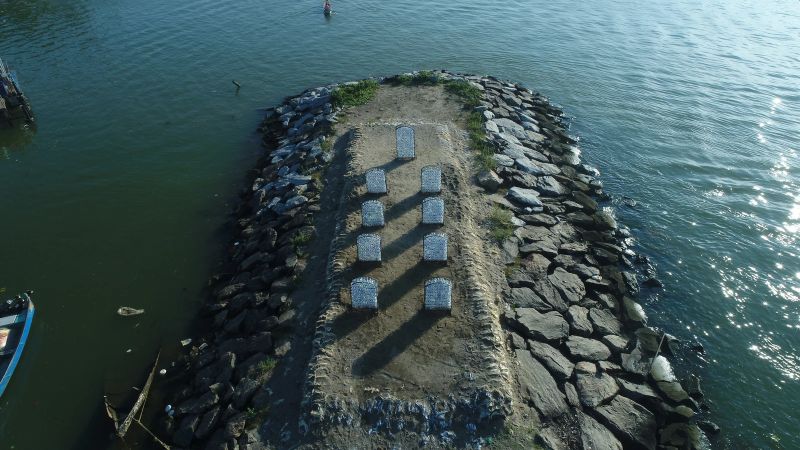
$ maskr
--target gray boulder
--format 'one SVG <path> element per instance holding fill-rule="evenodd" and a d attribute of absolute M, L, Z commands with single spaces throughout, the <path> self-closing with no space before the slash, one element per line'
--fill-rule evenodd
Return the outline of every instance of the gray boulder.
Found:
<path fill-rule="evenodd" d="M 534 308 L 541 312 L 545 312 L 553 310 L 553 306 L 544 300 L 528 287 L 521 287 L 519 288 L 513 288 L 510 290 L 510 294 L 507 299 L 507 303 L 508 303 L 516 308 Z"/>
<path fill-rule="evenodd" d="M 566 188 L 554 178 L 550 176 L 544 176 L 538 178 L 536 188 L 542 196 L 546 196 L 555 197 L 564 195 L 568 192 Z"/>
<path fill-rule="evenodd" d="M 562 382 L 571 378 L 574 368 L 574 364 L 561 354 L 559 350 L 545 343 L 533 341 L 528 341 L 531 353 L 547 368 L 556 379 Z"/>
<path fill-rule="evenodd" d="M 658 381 L 657 385 L 660 391 L 668 398 L 674 402 L 677 403 L 689 402 L 689 396 L 678 381 Z"/>
<path fill-rule="evenodd" d="M 607 426 L 628 445 L 632 448 L 643 448 L 649 450 L 654 450 L 656 446 L 656 435 L 657 429 L 654 415 L 645 407 L 621 395 L 617 395 L 609 404 L 598 406 L 596 410 L 603 422 Z"/>
<path fill-rule="evenodd" d="M 528 206 L 535 208 L 542 208 L 542 203 L 538 196 L 538 192 L 534 190 L 515 187 L 512 187 L 508 192 L 507 196 L 512 200 L 517 202 L 523 205 Z"/>
<path fill-rule="evenodd" d="M 577 373 L 576 378 L 576 384 L 580 400 L 583 405 L 594 408 L 610 399 L 617 394 L 619 388 L 614 378 L 607 374 L 602 372 L 593 374 L 581 373 Z"/>
<path fill-rule="evenodd" d="M 595 328 L 599 333 L 606 335 L 619 335 L 621 332 L 621 323 L 612 313 L 605 309 L 597 308 L 592 308 L 589 312 L 589 317 Z"/>
<path fill-rule="evenodd" d="M 573 384 L 569 382 L 565 382 L 563 388 L 564 386 L 564 391 L 568 402 L 570 406 L 575 407 L 580 407 L 580 401 L 578 396 L 577 391 Z"/>
<path fill-rule="evenodd" d="M 529 215 L 523 215 L 519 217 L 528 224 L 533 225 L 548 226 L 552 226 L 558 223 L 558 219 L 550 215 L 546 214 L 533 214 Z"/>
<path fill-rule="evenodd" d="M 581 280 L 577 275 L 568 272 L 564 269 L 559 267 L 548 277 L 552 283 L 563 297 L 566 302 L 571 303 L 577 303 L 581 301 L 586 294 L 585 286 Z"/>
<path fill-rule="evenodd" d="M 504 240 L 501 245 L 501 252 L 504 264 L 513 264 L 516 260 L 519 255 L 519 246 L 517 242 L 516 238 L 512 237 L 512 238 Z"/>
<path fill-rule="evenodd" d="M 243 410 L 253 395 L 259 387 L 259 383 L 249 378 L 244 378 L 239 382 L 234 391 L 232 403 L 238 410 Z"/>
<path fill-rule="evenodd" d="M 535 440 L 535 444 L 540 448 L 544 450 L 569 450 L 568 446 L 559 435 L 557 431 L 553 427 L 549 427 L 540 430 L 536 435 Z"/>
<path fill-rule="evenodd" d="M 524 173 L 536 176 L 544 176 L 547 172 L 540 165 L 532 161 L 523 155 L 522 157 L 515 158 L 515 162 L 518 169 Z M 538 184 L 534 181 L 530 187 L 534 187 Z"/>
<path fill-rule="evenodd" d="M 520 368 L 518 376 L 524 398 L 532 404 L 544 419 L 550 419 L 563 415 L 569 411 L 569 407 L 555 381 L 544 366 L 531 356 L 528 351 L 516 350 L 516 355 Z"/>
<path fill-rule="evenodd" d="M 611 213 L 605 210 L 602 210 L 597 212 L 594 216 L 594 221 L 597 228 L 601 230 L 605 230 L 609 231 L 617 228 L 617 224 L 614 218 Z"/>
<path fill-rule="evenodd" d="M 502 183 L 502 179 L 492 170 L 484 170 L 478 174 L 477 179 L 478 184 L 483 187 L 486 191 L 491 192 L 496 192 L 499 187 Z"/>
<path fill-rule="evenodd" d="M 200 420 L 198 415 L 194 414 L 182 419 L 177 431 L 173 435 L 173 439 L 174 443 L 180 446 L 187 447 L 190 445 L 194 437 L 195 431 Z"/>
<path fill-rule="evenodd" d="M 629 341 L 625 338 L 621 336 L 615 335 L 607 335 L 602 337 L 602 342 L 611 350 L 616 353 L 622 352 L 628 345 Z"/>
<path fill-rule="evenodd" d="M 193 414 L 198 414 L 206 411 L 219 402 L 219 396 L 213 391 L 209 389 L 204 394 L 199 397 L 187 400 L 180 404 L 176 409 L 176 415 Z"/>
<path fill-rule="evenodd" d="M 593 330 L 592 324 L 588 318 L 589 312 L 587 309 L 578 305 L 571 305 L 568 310 L 567 317 L 570 323 L 572 330 L 576 334 L 587 336 L 591 335 Z"/>
<path fill-rule="evenodd" d="M 590 450 L 622 450 L 623 446 L 615 436 L 606 428 L 591 417 L 581 412 L 577 412 L 577 417 L 580 430 L 580 438 L 583 449 Z"/>
<path fill-rule="evenodd" d="M 596 361 L 605 360 L 609 358 L 611 354 L 610 350 L 602 343 L 596 340 L 572 335 L 568 338 L 566 345 L 570 353 L 570 355 L 579 360 Z"/>
<path fill-rule="evenodd" d="M 657 403 L 661 401 L 659 394 L 651 387 L 647 384 L 640 384 L 620 378 L 618 378 L 617 381 L 620 388 L 620 392 L 630 399 L 648 404 Z"/>
<path fill-rule="evenodd" d="M 650 359 L 644 357 L 639 347 L 632 349 L 631 353 L 622 353 L 620 357 L 623 369 L 630 373 L 641 376 L 644 376 L 648 373 L 650 364 Z"/>
<path fill-rule="evenodd" d="M 510 167 L 514 165 L 514 160 L 506 155 L 500 154 L 494 154 L 496 155 L 492 155 L 492 159 L 494 160 L 497 165 L 505 167 Z"/>
<path fill-rule="evenodd" d="M 518 330 L 523 336 L 537 340 L 550 341 L 559 341 L 565 339 L 569 334 L 569 326 L 562 316 L 558 312 L 554 311 L 542 313 L 533 308 L 517 308 L 514 318 L 510 320 L 510 325 Z"/>
<path fill-rule="evenodd" d="M 527 159 L 525 152 L 525 148 L 519 145 L 509 144 L 502 150 L 502 154 L 510 157 L 516 160 L 519 159 Z"/>
<path fill-rule="evenodd" d="M 209 435 L 215 425 L 216 425 L 220 415 L 220 407 L 216 406 L 208 411 L 203 415 L 201 420 L 195 431 L 195 438 L 202 439 Z"/>
<path fill-rule="evenodd" d="M 579 191 L 573 191 L 572 196 L 573 200 L 577 203 L 581 205 L 584 210 L 588 213 L 591 214 L 597 211 L 598 206 L 596 201 L 583 192 Z"/>

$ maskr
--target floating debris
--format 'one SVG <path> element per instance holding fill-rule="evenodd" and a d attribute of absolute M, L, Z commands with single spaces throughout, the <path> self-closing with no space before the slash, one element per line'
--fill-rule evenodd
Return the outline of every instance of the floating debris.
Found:
<path fill-rule="evenodd" d="M 131 316 L 135 316 L 139 315 L 144 314 L 145 310 L 143 309 L 138 309 L 130 307 L 125 306 L 118 308 L 117 313 L 117 314 L 124 317 Z"/>

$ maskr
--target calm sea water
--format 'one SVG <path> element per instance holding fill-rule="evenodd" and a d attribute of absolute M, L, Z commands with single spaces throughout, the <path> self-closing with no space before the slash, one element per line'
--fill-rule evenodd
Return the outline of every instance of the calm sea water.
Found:
<path fill-rule="evenodd" d="M 688 342 L 700 341 L 708 352 L 684 361 L 698 372 L 731 448 L 800 449 L 800 251 L 797 246 L 800 235 L 800 4 L 796 1 L 509 1 L 505 2 L 337 1 L 333 18 L 324 20 L 317 1 L 278 0 L 258 1 L 0 0 L 0 55 L 17 68 L 38 117 L 38 132 L 0 136 L 0 284 L 11 292 L 36 288 L 38 310 L 31 341 L 14 380 L 0 403 L 0 449 L 99 448 L 106 443 L 100 407 L 103 390 L 122 391 L 141 382 L 144 369 L 161 345 L 172 345 L 187 334 L 201 292 L 226 235 L 223 226 L 244 174 L 258 153 L 258 110 L 308 86 L 425 67 L 493 74 L 520 81 L 550 97 L 574 117 L 573 133 L 581 137 L 584 158 L 600 167 L 608 191 L 616 196 L 617 215 L 634 230 L 642 249 L 654 257 L 667 288 L 644 299 L 653 322 Z M 120 304 L 146 308 L 145 316 L 125 321 L 114 314 Z M 237 95 L 231 79 L 243 85 Z"/>

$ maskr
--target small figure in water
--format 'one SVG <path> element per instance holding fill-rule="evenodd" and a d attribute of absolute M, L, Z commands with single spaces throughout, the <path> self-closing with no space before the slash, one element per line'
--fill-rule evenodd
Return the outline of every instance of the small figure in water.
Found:
<path fill-rule="evenodd" d="M 330 15 L 332 11 L 332 7 L 330 2 L 329 0 L 325 0 L 323 8 L 323 11 L 325 15 Z"/>

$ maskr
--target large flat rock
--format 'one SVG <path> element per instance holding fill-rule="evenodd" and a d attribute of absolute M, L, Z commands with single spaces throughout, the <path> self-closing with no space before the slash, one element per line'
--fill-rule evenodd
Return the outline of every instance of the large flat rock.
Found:
<path fill-rule="evenodd" d="M 592 308 L 589 312 L 589 317 L 595 328 L 600 333 L 606 335 L 619 335 L 621 332 L 622 324 L 610 311 L 600 308 Z"/>
<path fill-rule="evenodd" d="M 573 335 L 569 337 L 566 344 L 571 356 L 580 360 L 595 361 L 607 360 L 611 354 L 610 350 L 601 342 L 593 339 L 585 338 Z"/>
<path fill-rule="evenodd" d="M 558 312 L 554 311 L 543 313 L 538 312 L 535 308 L 517 308 L 513 319 L 510 319 L 511 325 L 517 329 L 525 337 L 541 341 L 559 341 L 565 339 L 569 334 L 569 326 L 562 316 Z"/>
<path fill-rule="evenodd" d="M 542 362 L 555 378 L 561 381 L 568 380 L 572 375 L 574 364 L 561 354 L 559 350 L 545 343 L 533 341 L 529 341 L 530 351 L 538 360 Z"/>
<path fill-rule="evenodd" d="M 592 418 L 582 412 L 578 412 L 577 416 L 580 429 L 580 439 L 584 449 L 597 450 L 623 450 L 622 445 L 612 432 Z"/>
<path fill-rule="evenodd" d="M 609 404 L 600 406 L 596 410 L 603 422 L 619 437 L 626 443 L 626 448 L 654 450 L 656 446 L 656 434 L 657 428 L 655 419 L 653 414 L 643 406 L 619 394 Z"/>
<path fill-rule="evenodd" d="M 518 288 L 512 288 L 510 291 L 507 302 L 516 308 L 534 308 L 541 312 L 547 312 L 553 310 L 553 306 L 544 300 L 532 290 L 527 287 L 520 287 Z"/>
<path fill-rule="evenodd" d="M 571 304 L 580 302 L 586 294 L 586 289 L 584 284 L 578 276 L 569 272 L 559 266 L 552 274 L 548 277 L 552 283 L 563 297 L 565 301 Z"/>
<path fill-rule="evenodd" d="M 614 378 L 606 373 L 602 372 L 594 374 L 577 373 L 576 378 L 579 397 L 582 404 L 589 407 L 596 407 L 605 402 L 617 394 L 619 388 Z"/>
<path fill-rule="evenodd" d="M 563 415 L 569 411 L 564 395 L 559 389 L 555 381 L 545 367 L 540 363 L 526 350 L 515 350 L 516 356 L 519 366 L 518 377 L 524 398 L 532 403 L 543 419 L 550 419 Z"/>

